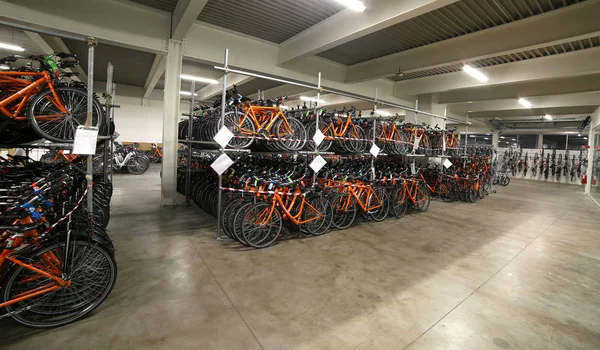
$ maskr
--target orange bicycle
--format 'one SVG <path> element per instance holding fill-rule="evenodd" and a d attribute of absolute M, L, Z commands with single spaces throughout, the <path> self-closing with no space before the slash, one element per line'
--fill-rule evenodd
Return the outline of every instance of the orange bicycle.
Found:
<path fill-rule="evenodd" d="M 58 82 L 61 75 L 59 68 L 51 56 L 34 55 L 27 58 L 33 62 L 38 62 L 39 68 L 35 69 L 28 65 L 12 71 L 0 71 L 0 89 L 3 93 L 0 97 L 0 124 L 5 123 L 9 129 L 27 121 L 31 127 L 39 137 L 56 142 L 72 142 L 78 125 L 84 125 L 87 117 L 87 90 L 81 86 L 71 86 Z M 102 134 L 106 131 L 103 109 L 100 103 L 94 97 L 92 125 L 99 126 Z M 0 59 L 1 64 L 10 64 L 25 57 L 15 55 Z M 55 56 L 65 58 L 74 57 L 69 54 L 59 54 Z M 12 139 L 7 139 L 2 142 L 11 143 L 16 141 Z"/>
<path fill-rule="evenodd" d="M 280 106 L 284 101 L 283 97 L 273 101 L 269 100 L 252 103 L 243 100 L 242 106 L 244 113 L 237 111 L 230 111 L 224 115 L 225 124 L 233 133 L 237 137 L 231 144 L 232 147 L 243 148 L 248 148 L 257 137 L 261 139 L 275 141 L 269 144 L 276 150 L 293 151 L 302 149 L 307 141 L 306 131 L 303 124 L 297 119 L 293 117 L 287 117 Z"/>
<path fill-rule="evenodd" d="M 356 217 L 357 207 L 359 207 L 366 216 L 378 222 L 384 220 L 387 216 L 389 209 L 389 205 L 388 196 L 383 187 L 377 187 L 358 181 L 346 183 L 342 182 L 337 185 L 340 192 L 333 197 L 332 202 L 334 217 L 332 225 L 338 229 L 345 229 L 351 226 L 354 222 Z"/>
<path fill-rule="evenodd" d="M 430 203 L 430 193 L 425 182 L 412 177 L 408 178 L 402 178 L 397 181 L 398 186 L 396 188 L 393 192 L 391 210 L 394 215 L 399 218 L 405 214 L 410 203 L 418 210 L 422 212 L 427 211 Z"/>
<path fill-rule="evenodd" d="M 342 113 L 344 116 L 334 113 L 325 124 L 320 126 L 322 132 L 325 136 L 325 141 L 336 141 L 334 144 L 344 152 L 356 152 L 360 153 L 366 151 L 368 144 L 365 140 L 366 138 L 366 133 L 362 127 L 353 123 L 352 119 L 354 115 L 354 110 Z"/>

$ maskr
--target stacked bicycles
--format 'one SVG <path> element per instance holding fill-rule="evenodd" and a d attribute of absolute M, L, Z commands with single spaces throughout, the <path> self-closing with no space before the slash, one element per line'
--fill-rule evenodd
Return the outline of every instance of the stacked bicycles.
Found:
<path fill-rule="evenodd" d="M 11 68 L 0 72 L 0 135 L 1 143 L 5 145 L 14 145 L 34 141 L 42 138 L 55 142 L 72 142 L 78 126 L 85 123 L 87 116 L 87 89 L 82 83 L 67 80 L 77 74 L 60 71 L 64 68 L 72 68 L 79 63 L 71 53 L 57 53 L 53 55 L 34 55 L 26 57 L 14 55 L 0 59 L 0 63 Z M 92 125 L 99 126 L 99 135 L 108 135 L 108 128 L 106 124 L 103 108 L 98 99 L 94 96 L 92 116 Z"/>
<path fill-rule="evenodd" d="M 85 177 L 76 170 L 73 163 L 49 164 L 33 161 L 26 157 L 14 157 L 10 159 L 0 159 L 0 267 L 0 306 L 4 309 L 0 317 L 9 317 L 26 326 L 44 328 L 60 326 L 79 320 L 101 305 L 111 292 L 116 280 L 117 270 L 112 243 L 105 229 L 110 215 L 109 206 L 113 186 L 100 178 L 94 178 L 93 213 L 87 212 L 84 204 L 90 187 L 86 185 Z"/>

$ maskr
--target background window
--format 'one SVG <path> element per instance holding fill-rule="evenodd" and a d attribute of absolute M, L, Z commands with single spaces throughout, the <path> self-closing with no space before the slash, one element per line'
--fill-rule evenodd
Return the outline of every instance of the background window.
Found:
<path fill-rule="evenodd" d="M 566 146 L 566 135 L 543 135 L 543 147 L 546 149 L 550 149 L 565 150 Z"/>
<path fill-rule="evenodd" d="M 577 134 L 570 134 L 568 138 L 568 149 L 571 150 L 577 150 L 581 149 L 582 146 L 587 145 L 588 145 L 588 140 L 587 133 L 577 136 Z"/>

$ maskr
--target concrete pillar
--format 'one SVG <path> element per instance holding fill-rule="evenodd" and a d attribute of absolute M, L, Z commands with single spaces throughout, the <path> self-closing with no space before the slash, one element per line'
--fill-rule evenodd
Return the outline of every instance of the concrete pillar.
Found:
<path fill-rule="evenodd" d="M 439 104 L 439 94 L 435 93 L 437 94 L 418 95 L 419 106 L 418 110 L 422 111 L 427 112 L 441 116 L 445 116 L 444 115 L 446 108 L 446 104 Z M 419 115 L 418 118 L 419 123 L 425 122 L 433 128 L 437 125 L 438 127 L 443 128 L 445 127 L 445 120 L 423 115 Z M 414 115 L 408 116 L 410 112 L 407 112 L 407 116 L 405 120 L 409 121 L 414 120 Z"/>
<path fill-rule="evenodd" d="M 587 176 L 587 182 L 585 186 L 585 193 L 590 195 L 591 191 L 591 187 L 592 177 L 594 165 L 594 152 L 595 144 L 594 131 L 591 127 L 588 133 L 588 142 L 589 148 L 587 153 L 587 157 L 588 161 L 586 174 Z"/>
<path fill-rule="evenodd" d="M 538 134 L 537 147 L 538 149 L 542 149 L 543 147 L 543 134 Z"/>
<path fill-rule="evenodd" d="M 499 146 L 499 133 L 498 131 L 494 131 L 492 134 L 492 146 L 497 149 Z"/>
<path fill-rule="evenodd" d="M 178 142 L 178 122 L 180 114 L 180 98 L 181 82 L 180 78 L 182 67 L 183 41 L 169 40 L 166 62 L 164 98 L 163 127 L 163 153 L 162 168 L 161 191 L 161 206 L 172 206 L 176 205 L 177 154 Z"/>

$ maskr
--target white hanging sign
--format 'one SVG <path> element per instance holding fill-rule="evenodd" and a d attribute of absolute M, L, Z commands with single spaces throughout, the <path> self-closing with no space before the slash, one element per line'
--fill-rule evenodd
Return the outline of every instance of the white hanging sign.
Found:
<path fill-rule="evenodd" d="M 413 148 L 413 151 L 415 151 L 419 148 L 419 144 L 421 140 L 422 136 L 418 137 L 415 137 Z"/>
<path fill-rule="evenodd" d="M 446 143 L 446 139 L 447 138 L 443 137 L 443 147 L 442 151 L 445 152 L 447 148 Z"/>
<path fill-rule="evenodd" d="M 227 127 L 223 126 L 219 131 L 213 138 L 221 147 L 225 148 L 225 147 L 230 141 L 233 137 L 234 136 L 233 134 Z"/>
<path fill-rule="evenodd" d="M 325 159 L 319 155 L 318 156 L 313 159 L 313 160 L 309 165 L 313 170 L 313 171 L 317 172 L 327 163 Z"/>
<path fill-rule="evenodd" d="M 370 150 L 370 153 L 375 157 L 377 157 L 380 151 L 380 149 L 374 142 Z"/>
<path fill-rule="evenodd" d="M 414 175 L 417 173 L 415 164 L 413 161 L 411 164 L 411 174 Z"/>
<path fill-rule="evenodd" d="M 219 175 L 220 175 L 224 172 L 234 163 L 228 155 L 224 153 L 215 160 L 211 165 L 211 166 L 215 172 Z"/>
<path fill-rule="evenodd" d="M 448 159 L 445 159 L 443 163 L 443 166 L 448 169 L 449 168 L 452 166 L 452 162 Z"/>
<path fill-rule="evenodd" d="M 78 126 L 76 131 L 74 140 L 73 145 L 73 154 L 94 155 L 96 150 L 97 141 L 98 135 L 98 128 L 96 127 L 85 128 L 84 126 Z"/>
<path fill-rule="evenodd" d="M 317 146 L 319 146 L 323 141 L 325 137 L 321 130 L 317 129 L 314 136 L 312 138 L 316 145 Z"/>

